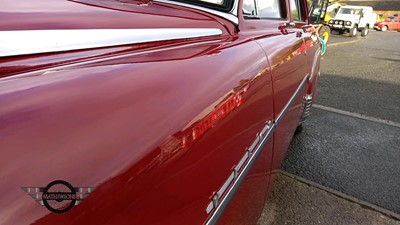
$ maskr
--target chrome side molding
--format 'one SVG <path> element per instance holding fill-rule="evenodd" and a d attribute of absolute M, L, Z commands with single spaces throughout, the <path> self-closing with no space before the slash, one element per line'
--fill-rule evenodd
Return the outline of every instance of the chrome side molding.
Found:
<path fill-rule="evenodd" d="M 23 55 L 31 54 L 55 52 L 86 49 L 104 47 L 143 43 L 151 42 L 203 37 L 221 35 L 222 31 L 216 28 L 154 28 L 150 29 L 87 29 L 53 30 L 28 30 L 6 31 L 0 31 L 0 57 Z"/>
<path fill-rule="evenodd" d="M 224 183 L 219 190 L 213 193 L 210 202 L 206 207 L 205 211 L 207 214 L 211 214 L 206 223 L 206 225 L 211 225 L 216 224 L 221 215 L 228 204 L 252 167 L 276 128 L 283 117 L 289 109 L 300 92 L 303 87 L 309 82 L 309 73 L 303 79 L 297 88 L 295 92 L 291 97 L 279 114 L 274 122 L 268 120 L 265 125 L 261 131 L 257 134 L 255 139 L 250 147 L 246 148 L 244 156 L 240 159 L 237 165 L 233 166 L 231 173 L 228 178 Z M 307 107 L 307 100 L 306 105 Z"/>
<path fill-rule="evenodd" d="M 208 225 L 215 224 L 232 198 L 234 194 L 241 184 L 262 151 L 266 143 L 267 143 L 275 128 L 275 124 L 271 121 L 267 121 L 261 132 L 256 135 L 256 138 L 250 147 L 246 149 L 246 151 L 244 155 L 237 165 L 233 167 L 231 174 L 229 177 L 218 191 L 213 193 L 211 202 L 207 205 L 206 209 L 206 213 L 209 214 L 213 210 L 215 210 L 206 223 Z M 231 187 L 228 189 L 229 185 Z"/>
<path fill-rule="evenodd" d="M 291 97 L 279 114 L 277 117 L 275 122 L 278 124 L 289 109 L 295 99 L 301 90 L 304 86 L 305 84 L 309 82 L 309 74 L 307 74 L 303 79 L 300 84 L 297 88 L 295 92 Z"/>
<path fill-rule="evenodd" d="M 313 101 L 313 99 L 311 94 L 307 94 L 305 97 L 305 105 L 303 114 L 301 119 L 302 123 L 311 113 L 311 108 Z"/>

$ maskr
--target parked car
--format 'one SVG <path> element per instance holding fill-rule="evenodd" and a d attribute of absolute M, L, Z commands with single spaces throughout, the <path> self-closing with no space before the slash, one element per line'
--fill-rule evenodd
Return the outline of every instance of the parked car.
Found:
<path fill-rule="evenodd" d="M 372 28 L 373 24 L 375 24 L 376 20 L 376 15 L 373 11 L 372 7 L 362 6 L 357 6 L 348 5 L 340 7 L 337 13 L 334 18 L 330 19 L 329 24 L 331 30 L 336 31 L 340 33 L 348 32 L 350 37 L 356 36 L 358 31 L 360 31 L 362 36 L 367 36 L 369 32 L 369 28 Z"/>
<path fill-rule="evenodd" d="M 380 31 L 395 30 L 400 31 L 400 16 L 390 16 L 383 21 L 375 23 L 374 28 L 376 30 Z"/>
<path fill-rule="evenodd" d="M 261 212 L 276 171 L 280 166 L 295 130 L 307 114 L 314 98 L 319 72 L 321 45 L 317 40 L 313 26 L 308 24 L 306 1 L 270 1 L 264 4 L 250 0 L 230 0 L 178 1 L 162 0 L 146 1 L 110 0 L 44 0 L 40 1 L 2 0 L 0 30 L 0 225 L 29 224 L 150 224 L 233 224 L 255 224 Z"/>

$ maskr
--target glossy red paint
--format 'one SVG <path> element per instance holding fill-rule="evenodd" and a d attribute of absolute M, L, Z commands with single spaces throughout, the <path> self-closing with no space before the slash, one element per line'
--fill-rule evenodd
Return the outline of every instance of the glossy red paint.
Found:
<path fill-rule="evenodd" d="M 145 5 L 138 1 L 101 1 L 85 0 L 83 4 L 70 1 L 47 0 L 34 3 L 7 0 L 2 3 L 0 18 L 0 30 L 8 30 L 126 28 L 218 28 L 223 32 L 220 36 L 56 53 L 0 58 L 0 194 L 0 224 L 204 224 L 210 216 L 205 210 L 210 201 L 211 194 L 219 189 L 267 121 L 275 121 L 280 114 L 284 115 L 262 153 L 220 219 L 219 224 L 255 224 L 267 196 L 272 170 L 279 168 L 294 131 L 301 117 L 307 86 L 302 87 L 285 115 L 283 110 L 306 75 L 316 79 L 319 66 L 318 45 L 304 32 L 298 35 L 305 22 L 301 22 L 283 34 L 278 27 L 289 20 L 245 20 L 239 9 L 239 27 L 217 16 L 197 10 L 155 2 Z M 79 205 L 63 215 L 53 214 L 33 201 L 20 187 L 42 187 L 59 178 L 79 187 L 98 187 L 95 191 Z"/>
<path fill-rule="evenodd" d="M 222 44 L 204 44 L 209 48 L 214 47 L 210 53 L 183 60 L 125 64 L 131 58 L 123 57 L 106 67 L 100 63 L 57 71 L 40 73 L 18 78 L 11 77 L 1 84 L 1 98 L 4 105 L 1 109 L 3 146 L 7 148 L 0 163 L 7 166 L 1 171 L 11 171 L 1 179 L 1 186 L 6 187 L 9 198 L 2 199 L 7 209 L 16 208 L 25 215 L 14 214 L 7 223 L 32 222 L 50 213 L 44 208 L 38 207 L 18 186 L 42 186 L 55 179 L 64 179 L 78 186 L 97 186 L 98 190 L 81 204 L 64 216 L 49 214 L 36 224 L 70 223 L 72 217 L 85 213 L 84 221 L 119 223 L 127 223 L 145 221 L 156 224 L 182 210 L 196 206 L 196 214 L 190 214 L 193 223 L 201 223 L 207 216 L 204 211 L 209 196 L 221 183 L 230 169 L 240 158 L 245 148 L 251 141 L 267 117 L 272 118 L 272 106 L 266 103 L 272 102 L 272 95 L 263 84 L 268 77 L 253 78 L 265 67 L 249 67 L 254 60 L 265 62 L 255 65 L 266 66 L 265 58 L 257 54 L 260 46 L 251 42 L 246 42 L 233 48 L 221 48 Z M 234 111 L 219 123 L 221 131 L 215 127 L 197 142 L 183 149 L 166 144 L 179 132 L 185 132 L 186 128 L 199 119 L 212 112 L 214 103 L 219 103 L 220 93 L 228 93 L 240 86 L 243 81 L 253 81 L 247 92 L 243 94 L 243 105 Z M 242 65 L 243 71 L 228 67 L 220 67 L 227 57 L 235 64 Z M 254 126 L 250 126 L 247 118 L 256 108 L 259 116 L 253 116 Z M 242 140 L 244 135 L 248 142 L 226 143 L 226 137 Z M 157 203 L 162 195 L 164 200 L 157 206 L 144 206 L 150 202 Z M 194 69 L 193 65 L 209 64 L 209 69 L 201 68 Z M 159 184 L 167 182 L 168 190 L 159 190 Z M 123 202 L 137 202 L 131 209 Z M 174 50 L 165 50 L 165 55 L 173 55 Z M 199 182 L 188 179 L 193 176 L 194 171 Z M 171 219 L 179 221 L 183 215 L 177 215 Z M 91 214 L 86 210 L 100 207 Z M 247 60 L 243 60 L 243 52 L 247 52 Z M 155 55 L 163 50 L 146 53 Z M 188 51 L 199 46 L 186 47 Z M 126 197 L 124 190 L 129 190 L 130 194 Z M 232 127 L 230 120 L 234 120 L 236 125 Z M 212 171 L 220 171 L 222 175 L 217 175 Z M 120 215 L 113 219 L 110 214 Z M 111 63 L 104 59 L 105 66 Z M 159 213 L 154 214 L 148 207 Z M 131 56 L 135 61 L 139 56 Z M 190 76 L 185 71 L 191 70 Z M 17 172 L 20 176 L 14 177 Z"/>
<path fill-rule="evenodd" d="M 0 15 L 0 30 L 20 30 L 65 29 L 106 29 L 129 28 L 165 28 L 176 27 L 183 28 L 187 27 L 194 28 L 198 28 L 217 27 L 226 33 L 225 26 L 215 19 L 216 17 L 199 11 L 189 10 L 183 7 L 173 6 L 155 2 L 144 6 L 142 1 L 113 1 L 107 0 L 103 1 L 87 0 L 70 1 L 64 0 L 45 0 L 35 3 L 29 4 L 25 1 L 4 0 L 2 3 L 2 12 Z"/>
<path fill-rule="evenodd" d="M 374 28 L 380 30 L 382 30 L 385 26 L 387 30 L 399 30 L 400 32 L 400 18 L 399 16 L 397 17 L 390 17 L 382 21 L 375 23 Z"/>
<path fill-rule="evenodd" d="M 224 119 L 227 116 L 236 108 L 243 104 L 243 95 L 247 90 L 248 87 L 244 87 L 239 92 L 232 94 L 228 94 L 230 95 L 228 99 L 221 103 L 220 106 L 216 106 L 215 110 L 214 110 L 201 120 L 192 128 L 191 137 L 194 140 L 198 139 L 205 133 L 214 126 L 220 121 Z"/>

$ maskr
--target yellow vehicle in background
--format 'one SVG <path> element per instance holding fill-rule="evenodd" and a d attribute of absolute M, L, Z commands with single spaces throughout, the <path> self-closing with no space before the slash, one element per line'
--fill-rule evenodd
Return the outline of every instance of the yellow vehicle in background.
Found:
<path fill-rule="evenodd" d="M 378 14 L 376 20 L 376 22 L 381 22 L 385 20 L 385 16 L 384 18 L 383 14 Z"/>
<path fill-rule="evenodd" d="M 309 14 L 310 25 L 311 24 L 317 26 L 317 30 L 319 35 L 323 40 L 326 45 L 330 37 L 331 31 L 330 27 L 328 25 L 328 21 L 330 20 L 330 16 L 327 12 L 327 7 L 329 3 L 329 0 L 308 0 Z"/>

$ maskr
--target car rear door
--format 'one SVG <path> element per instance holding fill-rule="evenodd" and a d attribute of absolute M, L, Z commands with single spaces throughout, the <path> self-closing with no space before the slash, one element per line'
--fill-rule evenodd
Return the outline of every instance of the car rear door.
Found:
<path fill-rule="evenodd" d="M 395 28 L 396 25 L 394 21 L 396 19 L 393 18 L 391 19 L 390 20 L 387 24 L 388 24 L 388 29 L 391 30 L 395 29 L 396 27 Z"/>
<path fill-rule="evenodd" d="M 400 17 L 396 17 L 394 20 L 394 25 L 393 29 L 396 30 L 400 30 Z"/>
<path fill-rule="evenodd" d="M 279 169 L 293 135 L 294 130 L 298 124 L 303 111 L 304 101 L 304 97 L 306 93 L 307 75 L 307 63 L 306 46 L 304 40 L 307 34 L 303 32 L 302 27 L 307 24 L 306 21 L 307 16 L 305 2 L 301 0 L 288 0 L 286 6 L 281 5 L 281 16 L 272 21 L 267 18 L 263 21 L 269 27 L 264 30 L 266 35 L 256 41 L 262 46 L 268 57 L 272 70 L 272 76 L 274 91 L 274 109 L 276 125 L 274 136 L 274 146 L 272 170 Z M 269 0 L 259 0 L 260 2 Z M 282 0 L 278 3 L 282 4 Z"/>

